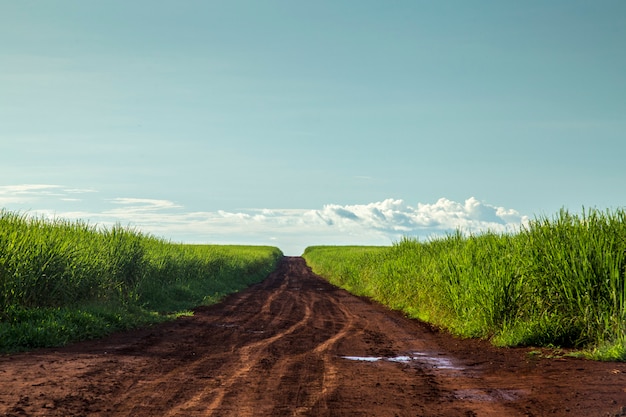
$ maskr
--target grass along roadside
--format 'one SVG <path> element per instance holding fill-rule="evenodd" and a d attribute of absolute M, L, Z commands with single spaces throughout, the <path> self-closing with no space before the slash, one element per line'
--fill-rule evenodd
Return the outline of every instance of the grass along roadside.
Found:
<path fill-rule="evenodd" d="M 582 349 L 589 358 L 626 361 L 626 212 L 589 210 L 575 216 L 563 210 L 552 218 L 534 219 L 528 226 L 513 234 L 488 233 L 466 236 L 459 232 L 425 242 L 406 238 L 390 247 L 310 247 L 305 250 L 304 257 L 316 273 L 356 294 L 367 296 L 413 317 L 435 324 L 463 337 L 487 338 L 499 346 L 558 346 Z"/>
<path fill-rule="evenodd" d="M 61 220 L 48 221 L 2 210 L 0 214 L 0 351 L 7 352 L 50 346 L 59 346 L 73 341 L 99 337 L 111 332 L 170 319 L 182 314 L 190 314 L 189 308 L 218 302 L 222 297 L 263 279 L 274 269 L 282 254 L 278 248 L 262 246 L 188 245 L 168 242 L 121 226 L 99 229 L 86 223 Z"/>

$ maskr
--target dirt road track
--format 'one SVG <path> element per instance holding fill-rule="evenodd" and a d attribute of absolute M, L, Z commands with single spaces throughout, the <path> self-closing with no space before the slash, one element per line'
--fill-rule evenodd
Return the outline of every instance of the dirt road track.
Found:
<path fill-rule="evenodd" d="M 529 349 L 496 349 L 483 341 L 459 340 L 334 287 L 312 274 L 301 258 L 287 257 L 269 278 L 215 306 L 199 308 L 194 316 L 139 331 L 120 333 L 103 340 L 80 343 L 64 348 L 0 357 L 0 415 L 13 416 L 410 416 L 622 416 L 622 406 L 626 406 L 626 364 L 593 362 L 576 359 L 549 359 L 529 356 Z"/>

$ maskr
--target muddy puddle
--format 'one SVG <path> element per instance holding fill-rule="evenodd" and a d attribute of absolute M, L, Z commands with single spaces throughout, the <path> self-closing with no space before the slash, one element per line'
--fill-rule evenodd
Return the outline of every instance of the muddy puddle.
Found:
<path fill-rule="evenodd" d="M 343 359 L 366 362 L 377 362 L 381 361 L 385 362 L 408 363 L 415 363 L 436 369 L 445 370 L 460 371 L 465 368 L 454 364 L 451 359 L 437 353 L 419 352 L 411 352 L 410 354 L 391 357 L 363 356 L 342 356 Z"/>
<path fill-rule="evenodd" d="M 422 368 L 440 371 L 453 371 L 449 376 L 455 378 L 459 376 L 458 371 L 467 371 L 464 367 L 457 364 L 452 360 L 441 353 L 433 352 L 412 352 L 408 354 L 389 357 L 379 356 L 342 356 L 343 359 L 367 363 L 385 362 L 409 364 L 414 364 Z M 518 389 L 495 388 L 468 388 L 449 391 L 449 398 L 453 400 L 457 400 L 474 403 L 513 402 L 529 394 L 526 390 Z M 468 374 L 463 376 L 472 378 Z"/>

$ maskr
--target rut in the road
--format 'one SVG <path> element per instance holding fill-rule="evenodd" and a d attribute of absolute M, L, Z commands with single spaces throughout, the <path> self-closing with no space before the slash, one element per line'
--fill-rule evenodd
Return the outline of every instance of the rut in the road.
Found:
<path fill-rule="evenodd" d="M 478 416 L 604 415 L 626 405 L 626 367 L 621 364 L 602 364 L 572 359 L 557 361 L 528 356 L 525 349 L 509 350 L 496 349 L 482 341 L 462 341 L 334 287 L 310 271 L 302 258 L 285 258 L 276 270 L 264 281 L 216 305 L 197 309 L 194 315 L 148 329 L 118 334 L 104 340 L 81 343 L 62 349 L 15 355 L 0 359 L 0 415 L 178 416 Z"/>
<path fill-rule="evenodd" d="M 147 414 L 158 411 L 168 416 L 183 415 L 276 415 L 308 412 L 315 407 L 319 408 L 336 388 L 337 372 L 328 350 L 348 333 L 355 319 L 333 294 L 334 287 L 319 279 L 308 280 L 301 276 L 302 266 L 292 260 L 285 263 L 265 281 L 249 291 L 233 297 L 219 308 L 203 309 L 195 314 L 203 316 L 204 328 L 201 336 L 197 335 L 186 343 L 182 341 L 174 348 L 192 351 L 197 358 L 189 363 L 163 372 L 159 378 L 149 382 L 143 382 L 141 388 L 128 391 L 114 407 L 120 412 Z M 166 409 L 159 399 L 165 392 L 173 392 L 175 399 L 168 399 L 170 406 Z M 164 345 L 145 346 L 146 351 L 164 351 Z M 166 387 L 168 381 L 173 381 L 172 387 Z M 184 382 L 185 377 L 194 383 Z M 196 383 L 203 379 L 203 384 Z"/>

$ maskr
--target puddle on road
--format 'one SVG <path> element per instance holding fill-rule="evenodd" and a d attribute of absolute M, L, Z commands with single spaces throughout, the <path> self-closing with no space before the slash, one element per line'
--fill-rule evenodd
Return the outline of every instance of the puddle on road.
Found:
<path fill-rule="evenodd" d="M 355 361 L 373 362 L 383 361 L 401 363 L 411 363 L 415 362 L 426 365 L 436 369 L 449 370 L 463 370 L 463 367 L 457 366 L 448 358 L 436 354 L 421 352 L 413 352 L 409 355 L 401 355 L 393 357 L 356 356 L 342 356 L 342 358 Z"/>
<path fill-rule="evenodd" d="M 351 356 L 342 356 L 342 358 L 355 361 L 375 362 L 384 359 L 381 357 L 371 357 Z"/>
<path fill-rule="evenodd" d="M 435 352 L 412 352 L 409 354 L 392 357 L 372 356 L 342 356 L 343 359 L 365 362 L 380 362 L 411 363 L 421 365 L 435 370 L 462 371 L 466 368 L 456 365 L 451 359 Z M 451 399 L 469 402 L 513 402 L 527 395 L 529 391 L 522 389 L 484 388 L 455 389 L 448 393 Z M 461 374 L 453 373 L 449 376 L 467 376 Z"/>
<path fill-rule="evenodd" d="M 414 358 L 419 361 L 425 363 L 434 367 L 438 369 L 457 370 L 463 370 L 463 367 L 458 366 L 454 365 L 450 359 L 443 356 L 436 355 L 430 355 L 426 353 L 420 352 L 414 352 Z"/>

